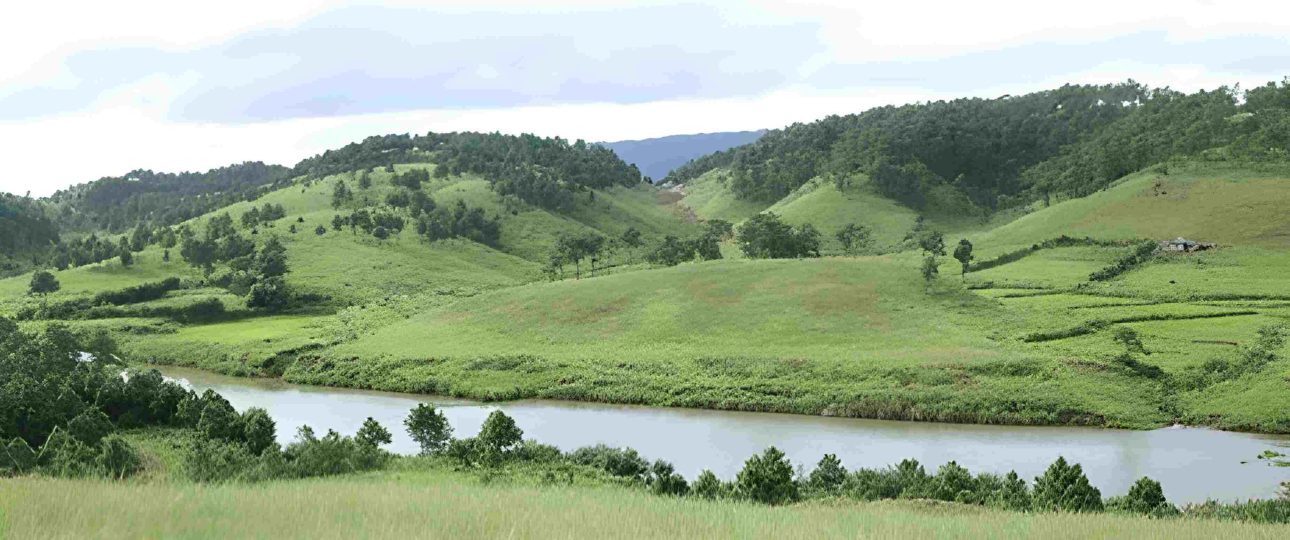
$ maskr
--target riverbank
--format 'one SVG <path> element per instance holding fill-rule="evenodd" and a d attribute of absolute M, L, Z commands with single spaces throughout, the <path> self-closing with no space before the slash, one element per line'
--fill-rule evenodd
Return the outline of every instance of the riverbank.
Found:
<path fill-rule="evenodd" d="M 798 463 L 814 463 L 827 453 L 837 454 L 847 466 L 881 468 L 911 457 L 933 468 L 952 460 L 974 471 L 1005 474 L 1013 469 L 1026 479 L 1037 477 L 1058 455 L 1083 464 L 1093 484 L 1108 494 L 1125 493 L 1133 481 L 1146 475 L 1162 482 L 1168 498 L 1180 503 L 1198 503 L 1208 499 L 1225 501 L 1275 497 L 1279 481 L 1290 481 L 1290 468 L 1272 467 L 1256 457 L 1266 451 L 1289 453 L 1290 437 L 1254 435 L 1195 428 L 1170 428 L 1138 431 L 1080 427 L 983 425 L 893 421 L 540 400 L 482 403 L 448 397 L 297 385 L 274 379 L 237 378 L 186 368 L 162 367 L 163 374 L 188 382 L 198 392 L 209 388 L 225 396 L 236 408 L 263 407 L 278 421 L 279 442 L 286 444 L 300 425 L 352 434 L 368 416 L 388 426 L 400 426 L 408 410 L 425 401 L 443 410 L 461 437 L 473 435 L 490 411 L 501 409 L 514 418 L 528 436 L 566 450 L 598 444 L 634 448 L 647 457 L 667 460 L 692 481 L 702 469 L 712 469 L 721 479 L 732 479 L 746 457 L 774 445 Z M 391 451 L 414 454 L 418 446 L 401 430 L 395 429 Z"/>
<path fill-rule="evenodd" d="M 150 483 L 55 479 L 32 477 L 5 480 L 0 493 L 0 536 L 11 538 L 211 538 L 215 537 L 302 538 L 567 538 L 572 530 L 587 538 L 818 538 L 822 537 L 889 538 L 931 537 L 946 538 L 1284 538 L 1287 526 L 1183 518 L 1163 519 L 1106 514 L 1019 513 L 965 505 L 919 501 L 858 502 L 839 500 L 775 507 L 745 503 L 654 496 L 635 489 L 610 486 L 543 486 L 535 479 L 512 477 L 483 482 L 476 474 L 437 470 L 385 472 L 310 480 L 214 485 L 159 482 Z"/>

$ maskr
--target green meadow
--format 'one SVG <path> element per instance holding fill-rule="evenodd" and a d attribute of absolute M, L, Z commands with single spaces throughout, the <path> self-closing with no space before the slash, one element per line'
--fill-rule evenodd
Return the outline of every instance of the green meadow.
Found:
<path fill-rule="evenodd" d="M 166 263 L 155 245 L 140 253 L 130 268 L 114 260 L 55 273 L 64 287 L 43 299 L 24 295 L 29 275 L 0 280 L 0 305 L 12 311 L 178 276 L 188 285 L 159 299 L 119 308 L 112 317 L 68 323 L 114 330 L 128 359 L 198 367 L 235 375 L 280 376 L 295 382 L 446 394 L 481 399 L 552 398 L 693 407 L 959 422 L 1092 425 L 1145 428 L 1181 422 L 1244 430 L 1290 432 L 1286 350 L 1268 366 L 1204 384 L 1179 385 L 1215 362 L 1237 363 L 1260 329 L 1285 324 L 1290 316 L 1289 266 L 1290 186 L 1280 173 L 1196 163 L 1142 171 L 1088 197 L 1031 206 L 1029 213 L 1003 223 L 980 223 L 927 216 L 925 226 L 944 231 L 951 250 L 961 236 L 973 241 L 978 262 L 1064 235 L 1114 241 L 1184 237 L 1218 244 L 1214 251 L 1159 255 L 1108 281 L 1090 281 L 1089 275 L 1127 255 L 1125 244 L 1042 248 L 1002 265 L 960 276 L 959 262 L 943 256 L 938 279 L 927 285 L 917 273 L 921 255 L 902 240 L 917 217 L 913 211 L 873 194 L 862 176 L 843 188 L 818 178 L 771 205 L 735 199 L 716 169 L 671 194 L 645 186 L 599 190 L 581 196 L 567 212 L 554 212 L 497 197 L 482 179 L 469 175 L 433 179 L 421 187 L 441 205 L 464 201 L 501 217 L 503 234 L 496 248 L 457 239 L 428 244 L 409 229 L 384 240 L 330 227 L 331 217 L 351 209 L 331 207 L 331 186 L 338 180 L 357 187 L 356 174 L 346 173 L 290 186 L 213 213 L 239 213 L 264 202 L 284 205 L 287 216 L 254 232 L 283 239 L 292 271 L 286 277 L 293 289 L 324 299 L 312 309 L 268 317 L 239 306 L 239 297 L 202 284 L 202 275 L 175 255 Z M 740 221 L 766 209 L 793 223 L 812 223 L 823 232 L 825 254 L 840 252 L 831 233 L 853 221 L 875 230 L 873 249 L 887 255 L 796 260 L 745 260 L 732 241 L 721 246 L 728 259 L 657 268 L 640 263 L 644 250 L 611 254 L 612 269 L 581 279 L 546 280 L 539 269 L 558 234 L 591 231 L 613 237 L 632 226 L 649 238 L 693 235 L 695 218 Z M 181 307 L 211 297 L 226 305 L 225 318 L 185 323 L 150 316 L 150 308 Z M 356 191 L 355 208 L 393 192 L 390 173 L 376 170 L 371 188 Z M 1113 338 L 1120 327 L 1135 331 L 1144 347 L 1133 365 L 1118 360 L 1125 348 Z M 399 173 L 433 164 L 397 165 Z"/>

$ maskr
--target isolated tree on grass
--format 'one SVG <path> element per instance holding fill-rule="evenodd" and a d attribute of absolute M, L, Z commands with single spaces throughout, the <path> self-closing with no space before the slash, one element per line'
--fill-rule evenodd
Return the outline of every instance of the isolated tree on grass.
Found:
<path fill-rule="evenodd" d="M 316 235 L 320 236 L 325 235 L 326 231 L 326 228 L 321 225 L 317 225 L 314 231 Z"/>
<path fill-rule="evenodd" d="M 953 257 L 961 263 L 961 277 L 965 277 L 965 274 L 968 272 L 970 264 L 973 259 L 973 245 L 968 239 L 961 239 L 958 244 L 953 253 Z"/>
<path fill-rule="evenodd" d="M 29 285 L 29 294 L 35 295 L 39 295 L 43 297 L 60 289 L 60 283 L 53 274 L 45 270 L 41 270 L 34 273 Z"/>
<path fill-rule="evenodd" d="M 797 500 L 799 495 L 797 485 L 794 481 L 792 465 L 783 453 L 773 446 L 766 449 L 763 454 L 750 457 L 745 463 L 743 469 L 737 474 L 736 489 L 740 496 L 758 502 L 774 505 L 789 503 Z"/>
<path fill-rule="evenodd" d="M 939 263 L 935 255 L 927 255 L 924 259 L 920 269 L 922 277 L 929 286 L 939 275 Z"/>
<path fill-rule="evenodd" d="M 411 438 L 419 444 L 422 456 L 442 452 L 447 446 L 452 437 L 453 430 L 442 411 L 436 410 L 433 406 L 422 403 L 410 412 L 404 423 Z"/>
<path fill-rule="evenodd" d="M 871 230 L 863 225 L 858 225 L 854 223 L 848 223 L 834 235 L 845 251 L 850 254 L 854 254 L 868 247 L 871 242 Z"/>

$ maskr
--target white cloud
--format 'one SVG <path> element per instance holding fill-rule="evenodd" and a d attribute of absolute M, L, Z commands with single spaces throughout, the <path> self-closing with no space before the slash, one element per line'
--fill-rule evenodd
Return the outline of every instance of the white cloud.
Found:
<path fill-rule="evenodd" d="M 45 195 L 67 185 L 140 168 L 169 171 L 200 170 L 250 159 L 290 165 L 306 156 L 377 133 L 461 130 L 526 132 L 592 140 L 633 139 L 671 134 L 764 128 L 887 104 L 970 95 L 986 97 L 1037 90 L 1067 83 L 1106 83 L 1132 78 L 1151 85 L 1188 90 L 1238 83 L 1248 86 L 1282 78 L 1290 71 L 1280 59 L 1290 58 L 1290 2 L 1084 2 L 1059 6 L 1029 2 L 856 2 L 852 0 L 763 1 L 710 3 L 726 32 L 788 24 L 813 29 L 782 48 L 811 46 L 789 56 L 766 53 L 722 57 L 710 65 L 727 76 L 767 66 L 780 70 L 783 81 L 766 89 L 733 92 L 695 80 L 703 99 L 677 94 L 647 102 L 623 103 L 612 94 L 580 103 L 520 106 L 492 109 L 436 109 L 434 104 L 408 105 L 403 111 L 244 123 L 176 121 L 172 111 L 194 92 L 232 82 L 211 79 L 200 64 L 150 72 L 137 66 L 118 66 L 141 74 L 92 95 L 88 107 L 20 120 L 0 121 L 0 148 L 6 148 L 6 174 L 0 177 L 0 190 Z M 26 88 L 68 90 L 84 83 L 77 76 L 112 77 L 117 65 L 74 70 L 61 61 L 77 52 L 134 49 L 164 53 L 214 49 L 253 32 L 288 31 L 365 1 L 231 1 L 201 4 L 158 1 L 22 3 L 7 7 L 0 34 L 0 99 Z M 558 14 L 576 23 L 583 15 L 642 3 L 569 0 L 537 6 L 521 0 L 392 3 L 442 13 L 476 13 L 480 10 Z M 648 59 L 653 45 L 662 44 L 689 50 L 715 50 L 700 36 L 668 35 L 670 27 L 662 24 L 655 42 L 615 28 L 589 28 L 591 42 L 622 36 L 621 50 Z M 517 66 L 482 60 L 460 74 L 465 87 L 504 91 Z M 581 81 L 588 95 L 634 75 L 632 65 L 614 65 Z M 254 78 L 269 78 L 298 61 L 287 54 L 235 67 L 260 70 Z M 1034 55 L 1057 48 L 1072 55 L 1034 70 L 1012 60 L 1034 61 Z M 462 34 L 487 43 L 500 29 L 463 27 Z M 1114 45 L 1140 38 L 1151 47 L 1147 54 L 1134 45 L 1118 51 Z M 544 90 L 565 84 L 554 77 L 541 79 Z M 373 70 L 384 77 L 396 63 L 382 62 Z M 315 96 L 341 103 L 354 95 Z M 357 27 L 379 32 L 383 29 L 358 20 Z M 591 50 L 592 58 L 606 58 L 607 51 Z"/>

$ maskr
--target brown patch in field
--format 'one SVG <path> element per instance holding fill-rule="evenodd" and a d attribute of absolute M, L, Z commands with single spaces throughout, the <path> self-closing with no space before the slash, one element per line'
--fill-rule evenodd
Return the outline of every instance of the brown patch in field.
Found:
<path fill-rule="evenodd" d="M 553 318 L 565 323 L 585 324 L 601 321 L 623 311 L 629 302 L 628 297 L 622 296 L 606 303 L 599 303 L 589 306 L 575 306 L 571 299 L 566 299 L 554 305 Z"/>
<path fill-rule="evenodd" d="M 741 299 L 742 295 L 738 289 L 726 288 L 715 280 L 699 277 L 695 277 L 686 281 L 685 286 L 687 294 L 693 298 L 711 306 L 727 306 L 737 304 Z"/>
<path fill-rule="evenodd" d="M 678 202 L 686 196 L 679 191 L 671 190 L 663 190 L 657 192 L 657 200 L 659 205 L 670 205 Z"/>

